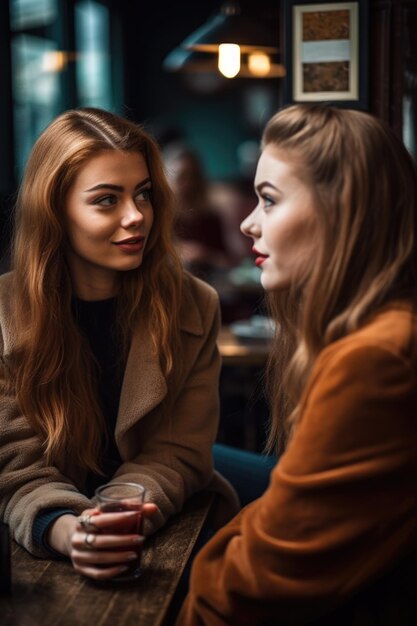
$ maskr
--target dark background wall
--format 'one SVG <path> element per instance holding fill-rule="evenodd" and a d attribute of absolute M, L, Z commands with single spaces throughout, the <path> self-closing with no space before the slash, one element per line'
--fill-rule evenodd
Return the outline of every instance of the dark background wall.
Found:
<path fill-rule="evenodd" d="M 112 83 L 122 113 L 144 123 L 163 139 L 175 131 L 182 134 L 201 154 L 209 175 L 214 178 L 240 175 L 239 151 L 247 142 L 257 143 L 264 122 L 282 102 L 282 80 L 215 79 L 211 76 L 184 76 L 166 73 L 161 64 L 168 53 L 219 9 L 222 1 L 210 0 L 199 1 L 179 0 L 174 3 L 141 2 L 137 0 L 99 0 L 110 9 L 112 32 L 120 38 L 112 53 L 114 72 Z M 369 14 L 368 31 L 362 42 L 369 62 L 368 84 L 369 110 L 385 119 L 402 135 L 415 133 L 417 66 L 417 4 L 416 0 L 368 0 Z M 13 141 L 13 126 L 10 58 L 9 1 L 1 0 L 0 5 L 0 139 L 2 147 L 0 154 L 0 207 L 3 220 L 8 219 L 17 182 Z M 281 22 L 287 0 L 242 0 L 242 13 L 274 28 L 279 43 Z M 58 29 L 64 49 L 71 49 L 73 32 L 70 15 L 75 0 L 58 0 L 61 14 Z M 73 67 L 69 66 L 62 90 L 65 97 L 64 108 L 77 105 L 73 90 Z"/>
<path fill-rule="evenodd" d="M 184 132 L 189 141 L 201 152 L 209 173 L 214 176 L 231 176 L 239 174 L 236 150 L 241 142 L 249 138 L 259 138 L 260 128 L 265 120 L 280 103 L 280 79 L 260 80 L 232 80 L 217 78 L 213 75 L 197 76 L 172 74 L 165 72 L 162 66 L 166 55 L 212 15 L 218 11 L 222 3 L 211 0 L 203 2 L 178 2 L 169 4 L 162 9 L 157 3 L 122 2 L 119 9 L 123 25 L 125 102 L 126 109 L 133 111 L 140 120 L 148 121 L 158 134 L 176 128 Z M 242 13 L 276 29 L 277 45 L 279 41 L 279 1 L 262 0 L 258 2 L 241 2 Z"/>

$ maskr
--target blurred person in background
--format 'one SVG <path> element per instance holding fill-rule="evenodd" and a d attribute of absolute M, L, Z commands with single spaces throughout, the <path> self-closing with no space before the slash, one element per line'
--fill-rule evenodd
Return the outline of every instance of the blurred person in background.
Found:
<path fill-rule="evenodd" d="M 209 182 L 204 171 L 202 163 L 197 153 L 192 150 L 182 143 L 175 142 L 164 147 L 163 154 L 167 175 L 176 199 L 177 210 L 175 224 L 175 231 L 178 239 L 180 256 L 186 268 L 196 275 L 209 281 L 214 278 L 217 271 L 224 271 L 233 266 L 235 261 L 234 254 L 230 247 L 228 233 L 225 229 L 225 224 L 214 207 L 209 194 Z"/>
<path fill-rule="evenodd" d="M 222 221 L 224 230 L 227 234 L 228 246 L 230 253 L 233 257 L 235 265 L 239 265 L 243 261 L 252 257 L 250 241 L 240 231 L 239 226 L 244 218 L 256 203 L 256 196 L 253 190 L 253 181 L 240 178 L 234 179 L 222 179 L 210 181 L 209 194 L 213 208 L 218 214 Z"/>

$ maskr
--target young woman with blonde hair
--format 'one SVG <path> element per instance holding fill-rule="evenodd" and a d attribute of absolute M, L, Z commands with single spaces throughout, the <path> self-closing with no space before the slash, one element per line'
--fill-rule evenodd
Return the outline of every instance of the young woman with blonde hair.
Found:
<path fill-rule="evenodd" d="M 32 150 L 18 196 L 12 272 L 0 277 L 1 374 L 0 433 L 0 510 L 16 541 L 38 556 L 69 555 L 77 571 L 93 578 L 112 577 L 125 569 L 141 537 L 133 536 L 132 546 L 121 553 L 105 526 L 116 521 L 99 515 L 89 527 L 77 515 L 90 511 L 95 487 L 110 480 L 139 482 L 147 488 L 145 535 L 152 533 L 183 506 L 185 499 L 204 486 L 227 492 L 227 484 L 213 474 L 211 448 L 217 431 L 219 357 L 216 346 L 219 317 L 218 299 L 212 288 L 184 273 L 172 243 L 173 202 L 157 145 L 138 125 L 103 110 L 79 109 L 63 113 L 42 133 Z"/>
<path fill-rule="evenodd" d="M 414 624 L 417 614 L 415 587 L 417 532 L 417 168 L 412 158 L 392 131 L 369 114 L 318 105 L 293 105 L 277 113 L 266 126 L 255 181 L 259 203 L 242 224 L 242 231 L 253 239 L 256 259 L 277 327 L 269 368 L 272 414 L 270 446 L 285 448 L 264 495 L 244 509 L 205 546 L 194 562 L 189 595 L 177 623 L 182 626 L 294 624 Z"/>

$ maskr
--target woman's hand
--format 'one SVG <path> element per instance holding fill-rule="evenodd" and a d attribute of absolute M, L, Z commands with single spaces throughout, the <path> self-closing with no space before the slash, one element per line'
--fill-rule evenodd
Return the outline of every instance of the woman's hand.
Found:
<path fill-rule="evenodd" d="M 132 561 L 138 558 L 137 548 L 144 542 L 144 537 L 139 534 L 118 534 L 117 529 L 121 529 L 139 514 L 135 512 L 128 511 L 113 513 L 102 513 L 95 509 L 86 509 L 79 518 L 67 515 L 60 517 L 54 524 L 48 540 L 52 547 L 58 549 L 57 542 L 53 543 L 54 537 L 60 536 L 61 551 L 69 556 L 76 571 L 85 576 L 98 580 L 104 580 L 121 574 L 127 570 Z M 144 517 L 151 515 L 157 511 L 157 506 L 151 503 L 145 503 L 141 512 Z M 60 528 L 55 528 L 61 520 Z"/>

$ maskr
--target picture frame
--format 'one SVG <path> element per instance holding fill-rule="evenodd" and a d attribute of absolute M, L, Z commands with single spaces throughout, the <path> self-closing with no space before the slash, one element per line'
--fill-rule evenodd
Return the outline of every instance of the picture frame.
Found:
<path fill-rule="evenodd" d="M 283 92 L 283 105 L 295 102 L 327 102 L 337 106 L 366 109 L 368 105 L 368 52 L 367 48 L 368 20 L 368 0 L 340 2 L 313 2 L 309 0 L 285 0 L 281 34 L 283 45 L 283 62 L 287 70 Z"/>

